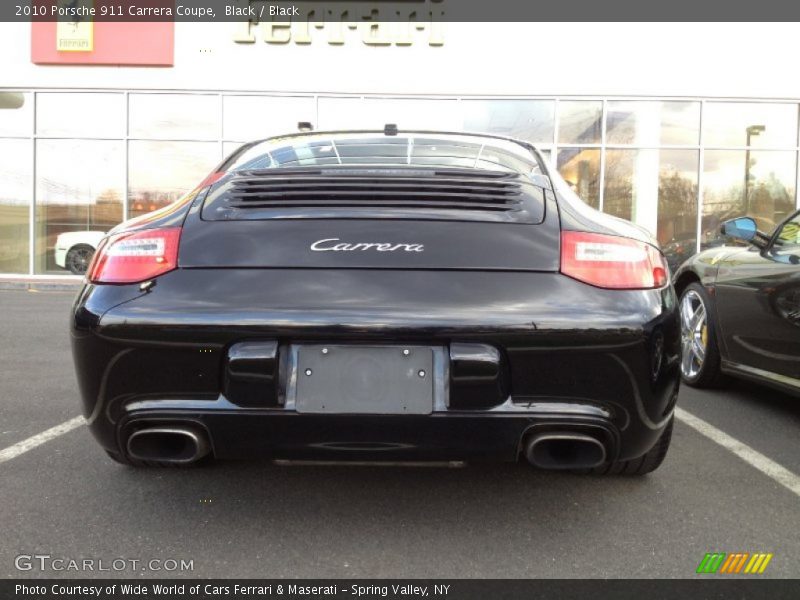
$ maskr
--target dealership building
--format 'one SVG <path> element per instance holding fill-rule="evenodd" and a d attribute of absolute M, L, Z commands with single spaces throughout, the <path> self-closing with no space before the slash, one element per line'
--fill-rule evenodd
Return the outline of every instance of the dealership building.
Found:
<path fill-rule="evenodd" d="M 673 264 L 699 249 L 720 243 L 719 222 L 748 213 L 767 231 L 797 209 L 800 82 L 785 65 L 796 53 L 799 28 L 794 24 L 728 24 L 474 23 L 398 24 L 297 23 L 291 26 L 242 23 L 1 23 L 0 36 L 0 276 L 75 277 L 55 262 L 58 235 L 80 231 L 71 240 L 95 239 L 85 232 L 104 232 L 125 219 L 157 209 L 181 197 L 242 142 L 296 131 L 298 122 L 310 122 L 316 130 L 377 129 L 394 122 L 401 131 L 413 129 L 484 132 L 532 141 L 588 205 L 637 223 L 655 234 Z"/>

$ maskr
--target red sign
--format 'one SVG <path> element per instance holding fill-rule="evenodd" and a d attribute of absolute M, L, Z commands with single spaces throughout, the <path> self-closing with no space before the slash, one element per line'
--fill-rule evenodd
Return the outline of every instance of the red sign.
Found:
<path fill-rule="evenodd" d="M 59 23 L 52 21 L 36 21 L 32 23 L 31 61 L 36 64 L 130 65 L 135 66 L 174 66 L 174 22 L 116 22 L 102 21 L 86 23 L 89 28 L 86 32 L 77 32 L 75 39 L 64 40 L 65 34 L 57 30 Z"/>

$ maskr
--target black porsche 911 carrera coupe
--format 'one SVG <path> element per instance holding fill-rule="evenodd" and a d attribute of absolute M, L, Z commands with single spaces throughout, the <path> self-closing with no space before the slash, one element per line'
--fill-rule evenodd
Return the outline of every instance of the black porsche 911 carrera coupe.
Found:
<path fill-rule="evenodd" d="M 680 330 L 677 301 L 665 261 L 654 240 L 640 228 L 586 207 L 528 143 L 492 136 L 399 131 L 389 126 L 382 132 L 304 133 L 243 145 L 183 199 L 169 207 L 116 226 L 100 244 L 71 316 L 73 351 L 86 417 L 93 433 L 112 459 L 131 465 L 191 465 L 206 457 L 402 461 L 441 460 L 526 460 L 538 467 L 601 473 L 643 474 L 658 468 L 668 449 L 680 376 Z"/>
<path fill-rule="evenodd" d="M 675 274 L 675 286 L 680 296 L 683 353 L 681 367 L 684 382 L 697 387 L 712 387 L 722 383 L 726 375 L 757 381 L 796 395 L 800 395 L 800 210 L 781 223 L 769 234 L 758 231 L 756 222 L 748 217 L 733 219 L 723 224 L 721 234 L 748 243 L 748 247 L 723 246 L 709 249 L 696 255 L 683 264 Z"/>

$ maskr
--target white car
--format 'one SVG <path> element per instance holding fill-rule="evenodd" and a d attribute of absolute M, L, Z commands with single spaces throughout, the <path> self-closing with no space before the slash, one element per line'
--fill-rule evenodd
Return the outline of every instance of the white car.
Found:
<path fill-rule="evenodd" d="M 100 241 L 106 234 L 102 231 L 75 231 L 60 234 L 57 238 L 54 250 L 55 256 L 55 263 L 60 267 L 68 270 L 72 273 L 78 275 L 84 275 Z"/>

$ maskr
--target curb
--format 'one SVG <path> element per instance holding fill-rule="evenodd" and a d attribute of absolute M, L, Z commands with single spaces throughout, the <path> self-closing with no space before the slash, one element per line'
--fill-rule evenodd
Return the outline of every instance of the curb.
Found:
<path fill-rule="evenodd" d="M 0 291 L 7 291 L 11 290 L 22 291 L 62 291 L 77 292 L 83 281 L 45 280 L 21 279 L 0 279 Z"/>

